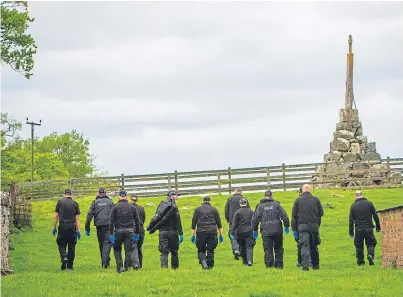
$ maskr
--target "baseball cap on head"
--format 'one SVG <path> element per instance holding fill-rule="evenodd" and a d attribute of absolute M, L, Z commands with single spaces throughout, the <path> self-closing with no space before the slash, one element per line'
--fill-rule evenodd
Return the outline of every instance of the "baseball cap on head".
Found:
<path fill-rule="evenodd" d="M 172 195 L 176 195 L 180 196 L 182 194 L 179 194 L 176 190 L 172 190 L 168 192 L 167 195 L 169 197 Z"/>
<path fill-rule="evenodd" d="M 136 201 L 138 200 L 138 196 L 135 194 L 134 193 L 131 197 L 131 200 Z"/>
<path fill-rule="evenodd" d="M 64 194 L 69 195 L 73 194 L 71 193 L 73 192 L 69 189 L 66 189 L 64 192 Z"/>
<path fill-rule="evenodd" d="M 246 205 L 248 202 L 249 201 L 245 198 L 241 198 L 239 202 L 241 203 L 239 204 Z"/>
<path fill-rule="evenodd" d="M 203 199 L 204 202 L 210 202 L 211 200 L 212 199 L 208 196 L 205 196 Z"/>
<path fill-rule="evenodd" d="M 120 190 L 119 192 L 119 196 L 124 197 L 128 194 L 127 193 L 125 190 Z"/>
<path fill-rule="evenodd" d="M 272 195 L 272 191 L 271 190 L 267 190 L 266 192 L 265 190 L 264 196 L 267 197 L 271 197 Z"/>
<path fill-rule="evenodd" d="M 99 194 L 106 194 L 106 192 L 104 188 L 100 188 L 99 190 Z"/>

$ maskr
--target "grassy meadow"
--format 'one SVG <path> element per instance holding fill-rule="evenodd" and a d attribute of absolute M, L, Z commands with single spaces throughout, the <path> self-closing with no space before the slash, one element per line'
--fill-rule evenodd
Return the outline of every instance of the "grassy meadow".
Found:
<path fill-rule="evenodd" d="M 101 269 L 95 226 L 91 225 L 91 237 L 85 236 L 84 225 L 87 211 L 93 198 L 77 199 L 81 210 L 81 230 L 82 236 L 76 247 L 75 271 L 60 271 L 60 260 L 55 239 L 52 235 L 52 220 L 56 201 L 43 201 L 33 202 L 33 210 L 34 226 L 32 230 L 13 235 L 12 240 L 11 266 L 15 273 L 1 278 L 1 286 L 2 296 L 9 297 L 56 296 L 98 297 L 151 296 L 264 296 L 268 297 L 293 296 L 328 296 L 349 297 L 358 296 L 373 297 L 377 296 L 396 297 L 403 297 L 403 270 L 385 269 L 381 268 L 381 233 L 375 233 L 378 243 L 375 253 L 375 266 L 356 266 L 354 241 L 348 235 L 348 218 L 350 206 L 354 200 L 353 191 L 333 190 L 317 190 L 312 193 L 317 195 L 325 207 L 321 230 L 322 243 L 319 247 L 321 270 L 305 272 L 295 266 L 296 260 L 296 244 L 291 233 L 284 236 L 284 269 L 280 270 L 264 268 L 262 241 L 260 235 L 255 248 L 253 267 L 243 267 L 240 262 L 233 259 L 228 235 L 216 249 L 215 266 L 213 270 L 203 271 L 198 263 L 196 247 L 190 241 L 191 218 L 195 207 L 201 204 L 202 197 L 182 197 L 177 202 L 181 214 L 185 239 L 179 249 L 180 268 L 176 270 L 163 270 L 159 268 L 158 232 L 151 235 L 147 233 L 143 247 L 144 259 L 143 270 L 117 274 L 113 251 L 111 253 L 111 266 L 106 270 Z M 379 209 L 403 204 L 403 188 L 398 189 L 377 189 L 364 191 L 365 196 Z M 284 207 L 290 217 L 293 202 L 297 196 L 297 192 L 277 192 L 274 196 Z M 212 196 L 212 204 L 220 211 L 225 234 L 229 230 L 224 218 L 224 207 L 227 196 Z M 145 207 L 147 217 L 146 226 L 154 213 L 161 198 L 145 199 L 139 201 Z M 262 197 L 262 193 L 248 193 L 244 195 L 249 199 L 253 210 Z M 154 207 L 145 206 L 149 202 L 155 203 Z M 336 197 L 332 194 L 344 195 L 346 197 Z"/>

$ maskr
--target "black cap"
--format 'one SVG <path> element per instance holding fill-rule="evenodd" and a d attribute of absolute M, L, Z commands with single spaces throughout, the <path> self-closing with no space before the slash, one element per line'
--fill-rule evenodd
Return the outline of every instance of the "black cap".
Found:
<path fill-rule="evenodd" d="M 64 194 L 71 195 L 72 193 L 73 192 L 69 189 L 66 189 L 64 192 Z"/>
<path fill-rule="evenodd" d="M 124 197 L 128 194 L 127 193 L 125 190 L 120 190 L 119 192 L 119 196 Z"/>
<path fill-rule="evenodd" d="M 212 200 L 211 199 L 209 196 L 205 196 L 203 199 L 204 202 L 208 202 Z"/>
<path fill-rule="evenodd" d="M 248 201 L 247 199 L 243 197 L 244 198 L 241 198 L 239 202 L 241 203 L 239 204 L 245 205 L 249 202 Z"/>
<path fill-rule="evenodd" d="M 131 195 L 131 200 L 136 201 L 138 200 L 138 196 L 136 194 L 132 194 L 134 195 Z"/>
<path fill-rule="evenodd" d="M 172 190 L 168 192 L 167 195 L 169 197 L 172 195 L 176 195 L 180 196 L 182 194 L 180 194 L 176 191 L 174 190 Z"/>
<path fill-rule="evenodd" d="M 99 194 L 106 194 L 106 192 L 104 188 L 100 188 L 99 190 Z"/>
<path fill-rule="evenodd" d="M 267 197 L 271 197 L 272 195 L 272 191 L 271 190 L 267 190 L 266 192 L 265 190 L 264 196 Z"/>

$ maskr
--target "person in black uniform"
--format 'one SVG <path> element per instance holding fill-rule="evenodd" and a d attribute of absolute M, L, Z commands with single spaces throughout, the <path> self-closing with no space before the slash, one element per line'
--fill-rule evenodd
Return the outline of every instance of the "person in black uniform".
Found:
<path fill-rule="evenodd" d="M 253 249 L 256 243 L 256 242 L 253 236 L 252 224 L 253 212 L 248 205 L 248 200 L 245 198 L 240 198 L 240 209 L 235 212 L 230 231 L 231 235 L 230 234 L 231 239 L 237 238 L 237 242 L 239 246 L 240 254 L 243 261 L 243 265 L 252 266 L 253 264 Z"/>
<path fill-rule="evenodd" d="M 192 220 L 192 227 L 191 231 L 192 235 L 191 240 L 194 245 L 195 243 L 198 250 L 198 256 L 199 262 L 203 269 L 212 269 L 214 266 L 214 251 L 218 244 L 217 235 L 217 231 L 218 229 L 220 243 L 223 243 L 223 234 L 221 220 L 218 210 L 211 205 L 211 198 L 207 196 L 203 198 L 203 204 L 195 209 Z"/>
<path fill-rule="evenodd" d="M 113 208 L 111 212 L 110 223 L 110 240 L 113 244 L 114 252 L 117 268 L 117 272 L 120 273 L 124 271 L 122 256 L 121 252 L 122 250 L 122 244 L 124 244 L 125 254 L 125 259 L 130 259 L 129 262 L 136 271 L 140 268 L 136 242 L 139 238 L 140 220 L 136 208 L 129 203 L 127 199 L 127 193 L 124 189 L 119 192 L 119 201 Z"/>
<path fill-rule="evenodd" d="M 235 191 L 234 195 L 228 198 L 225 207 L 225 218 L 228 224 L 229 224 L 229 228 L 228 235 L 230 239 L 232 250 L 233 255 L 235 260 L 239 260 L 239 255 L 240 255 L 238 242 L 235 236 L 234 239 L 231 239 L 230 232 L 234 214 L 240 207 L 240 206 L 239 202 L 242 197 L 242 189 L 238 187 Z"/>
<path fill-rule="evenodd" d="M 56 206 L 55 213 L 53 220 L 53 236 L 58 235 L 56 240 L 61 258 L 61 270 L 73 270 L 73 267 L 75 255 L 75 246 L 77 242 L 81 238 L 80 227 L 80 221 L 79 219 L 80 211 L 78 203 L 72 199 L 72 193 L 70 189 L 66 189 L 64 193 L 64 198 L 58 201 Z M 59 220 L 58 231 L 56 227 Z M 66 255 L 66 246 L 68 250 Z"/>
<path fill-rule="evenodd" d="M 96 198 L 92 203 L 87 214 L 87 219 L 85 225 L 86 235 L 90 237 L 90 223 L 94 217 L 94 224 L 97 230 L 97 239 L 98 239 L 101 261 L 102 268 L 107 268 L 110 264 L 110 258 L 111 244 L 109 240 L 110 233 L 109 230 L 110 217 L 111 211 L 114 205 L 113 201 L 106 195 L 105 189 L 99 189 L 99 194 Z"/>
<path fill-rule="evenodd" d="M 137 195 L 133 195 L 131 196 L 132 204 L 136 209 L 138 213 L 140 221 L 140 229 L 139 234 L 140 238 L 137 242 L 137 248 L 140 268 L 142 268 L 143 260 L 142 246 L 144 241 L 145 232 L 144 228 L 144 224 L 146 217 L 144 207 L 140 206 L 138 203 L 138 197 Z M 125 259 L 125 268 L 128 268 L 130 264 L 129 263 L 129 259 Z"/>
<path fill-rule="evenodd" d="M 292 218 L 296 219 L 297 225 L 299 245 L 301 246 L 301 252 L 302 270 L 308 271 L 311 263 L 314 270 L 319 269 L 319 252 L 317 246 L 321 243 L 320 239 L 319 230 L 321 223 L 321 217 L 324 215 L 323 208 L 319 199 L 311 194 L 312 188 L 310 185 L 306 184 L 302 186 L 302 193 L 295 201 L 292 210 Z"/>
<path fill-rule="evenodd" d="M 178 252 L 180 243 L 182 243 L 184 239 L 180 215 L 176 202 L 180 194 L 174 190 L 168 192 L 166 200 L 161 202 L 158 207 L 155 214 L 152 218 L 148 227 L 147 230 L 151 234 L 158 230 L 159 230 L 159 246 L 158 248 L 161 254 L 160 257 L 161 268 L 168 268 L 168 256 L 171 252 L 171 269 L 179 269 L 179 259 Z"/>
<path fill-rule="evenodd" d="M 301 247 L 298 242 L 299 237 L 297 225 L 298 225 L 297 222 L 296 218 L 292 217 L 291 221 L 291 225 L 293 233 L 294 238 L 297 243 L 297 261 L 296 266 L 299 267 L 302 265 L 301 262 Z M 302 187 L 298 190 L 299 196 L 302 194 Z"/>
<path fill-rule="evenodd" d="M 360 266 L 365 264 L 364 257 L 364 239 L 367 249 L 367 259 L 370 265 L 374 265 L 374 253 L 377 242 L 373 232 L 374 224 L 373 226 L 372 218 L 374 219 L 376 226 L 376 233 L 381 231 L 380 221 L 373 203 L 366 199 L 363 195 L 361 191 L 356 191 L 355 196 L 356 200 L 351 206 L 349 218 L 349 231 L 350 237 L 354 238 L 354 242 L 356 249 L 357 264 Z M 355 228 L 355 234 L 354 231 L 354 226 Z"/>
<path fill-rule="evenodd" d="M 283 232 L 282 228 L 284 224 L 284 232 L 288 235 L 290 223 L 286 212 L 279 202 L 274 200 L 272 197 L 272 192 L 269 190 L 265 192 L 264 197 L 259 203 L 256 208 L 252 220 L 252 227 L 255 239 L 257 236 L 258 224 L 260 223 L 260 231 L 262 235 L 263 242 L 263 246 L 265 254 L 264 260 L 265 262 L 266 268 L 270 268 L 274 266 L 275 268 L 282 269 L 284 265 L 283 260 L 283 255 L 284 251 L 283 246 Z M 274 250 L 274 256 L 273 253 L 273 248 Z"/>

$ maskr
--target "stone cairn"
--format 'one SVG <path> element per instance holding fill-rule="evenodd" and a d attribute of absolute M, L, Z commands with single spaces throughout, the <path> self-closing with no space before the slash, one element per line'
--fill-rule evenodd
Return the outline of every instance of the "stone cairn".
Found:
<path fill-rule="evenodd" d="M 314 182 L 320 182 L 320 184 L 316 184 L 315 188 L 341 187 L 377 185 L 386 182 L 385 177 L 390 177 L 394 178 L 394 174 L 390 172 L 390 169 L 387 164 L 382 164 L 380 155 L 376 150 L 376 142 L 368 142 L 367 137 L 363 135 L 363 130 L 362 125 L 359 119 L 358 109 L 352 107 L 355 106 L 353 90 L 353 67 L 352 38 L 350 34 L 348 42 L 349 44 L 349 52 L 347 55 L 347 74 L 346 85 L 345 108 L 340 110 L 340 120 L 336 126 L 336 130 L 333 134 L 333 140 L 330 144 L 330 152 L 325 154 L 323 165 L 318 166 L 312 180 Z"/>

